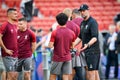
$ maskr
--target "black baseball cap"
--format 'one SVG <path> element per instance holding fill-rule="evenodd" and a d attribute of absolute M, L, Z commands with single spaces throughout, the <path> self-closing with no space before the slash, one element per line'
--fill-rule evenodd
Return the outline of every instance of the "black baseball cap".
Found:
<path fill-rule="evenodd" d="M 87 4 L 82 4 L 78 10 L 79 11 L 85 10 L 89 10 L 89 8 Z"/>

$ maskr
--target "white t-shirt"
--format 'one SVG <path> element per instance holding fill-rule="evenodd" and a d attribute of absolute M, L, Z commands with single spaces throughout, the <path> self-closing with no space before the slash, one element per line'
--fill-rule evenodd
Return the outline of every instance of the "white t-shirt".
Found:
<path fill-rule="evenodd" d="M 115 50 L 115 38 L 117 37 L 117 33 L 115 31 L 110 38 L 109 50 Z"/>

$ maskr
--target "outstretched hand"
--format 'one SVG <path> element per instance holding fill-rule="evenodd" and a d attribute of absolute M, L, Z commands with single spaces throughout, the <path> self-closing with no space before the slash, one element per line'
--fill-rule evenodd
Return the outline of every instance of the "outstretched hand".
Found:
<path fill-rule="evenodd" d="M 88 44 L 84 44 L 84 47 L 80 49 L 80 52 L 84 51 L 86 48 L 87 50 Z"/>

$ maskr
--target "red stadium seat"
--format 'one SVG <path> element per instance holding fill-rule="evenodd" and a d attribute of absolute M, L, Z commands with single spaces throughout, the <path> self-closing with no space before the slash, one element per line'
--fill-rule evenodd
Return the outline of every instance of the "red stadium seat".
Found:
<path fill-rule="evenodd" d="M 58 14 L 59 10 L 53 9 L 52 9 L 50 13 L 52 17 L 53 16 L 54 17 Z"/>
<path fill-rule="evenodd" d="M 104 1 L 102 2 L 103 6 L 113 6 L 112 2 L 106 2 Z"/>
<path fill-rule="evenodd" d="M 45 16 L 50 16 L 50 11 L 48 7 L 44 7 L 40 9 L 41 13 Z"/>
<path fill-rule="evenodd" d="M 99 2 L 92 2 L 91 5 L 92 3 L 94 7 L 98 7 L 103 6 L 103 4 Z"/>
<path fill-rule="evenodd" d="M 120 3 L 116 1 L 111 3 L 113 3 L 113 6 L 120 6 Z"/>
<path fill-rule="evenodd" d="M 105 29 L 104 25 L 102 21 L 97 21 L 98 23 L 98 28 L 100 31 L 105 30 Z"/>
<path fill-rule="evenodd" d="M 5 4 L 9 7 L 14 7 L 15 5 L 15 1 L 13 0 L 11 3 L 11 0 L 5 0 Z"/>
<path fill-rule="evenodd" d="M 15 6 L 19 8 L 20 6 L 21 0 L 16 0 L 15 2 Z"/>
<path fill-rule="evenodd" d="M 110 11 L 115 9 L 114 8 L 113 6 L 105 6 L 104 9 L 104 11 L 109 12 L 107 11 L 112 12 Z"/>
<path fill-rule="evenodd" d="M 114 21 L 103 21 L 104 26 L 107 31 L 109 26 L 109 25 L 114 23 L 112 22 Z"/>
<path fill-rule="evenodd" d="M 120 12 L 120 7 L 119 9 L 120 4 L 116 2 L 113 0 L 104 0 L 104 3 L 103 0 L 34 0 L 35 4 L 36 7 L 39 8 L 40 11 L 44 17 L 43 19 L 37 18 L 39 17 L 34 17 L 31 23 L 33 25 L 37 27 L 44 28 L 42 29 L 48 30 L 51 26 L 54 21 L 55 23 L 55 17 L 58 13 L 63 11 L 63 9 L 68 7 L 69 8 L 73 9 L 76 8 L 80 8 L 78 7 L 82 4 L 86 4 L 90 7 L 91 15 L 98 21 L 100 28 L 100 30 L 104 29 L 104 23 L 105 23 L 105 27 L 107 24 L 107 22 L 111 21 L 115 15 L 119 12 Z M 4 0 L 5 2 L 8 6 L 9 7 L 13 7 L 15 6 L 19 8 L 20 2 L 22 0 L 12 0 L 12 3 L 11 0 Z M 0 20 L 1 22 L 0 23 L 4 21 L 5 19 L 6 21 L 6 13 L 5 15 L 3 14 L 7 12 L 5 11 L 7 10 L 0 10 L 0 16 L 1 20 Z M 104 21 L 105 19 L 106 23 L 105 21 L 103 24 L 102 19 Z M 3 0 L 0 1 L 1 2 Z M 1 4 L 0 2 L 0 6 Z M 47 25 L 46 23 L 47 21 Z"/>

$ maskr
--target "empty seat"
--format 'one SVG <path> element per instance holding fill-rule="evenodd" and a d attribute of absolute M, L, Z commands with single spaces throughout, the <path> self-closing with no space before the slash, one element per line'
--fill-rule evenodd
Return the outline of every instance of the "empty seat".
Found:
<path fill-rule="evenodd" d="M 91 5 L 92 3 L 94 7 L 103 6 L 103 4 L 99 2 L 92 2 Z"/>
<path fill-rule="evenodd" d="M 105 6 L 104 8 L 104 12 L 105 10 L 106 12 L 108 11 L 112 12 L 110 11 L 114 10 L 114 7 L 112 6 Z"/>
<path fill-rule="evenodd" d="M 99 22 L 100 30 L 105 29 L 107 29 L 108 24 L 112 22 L 109 21 L 113 21 L 113 17 L 119 12 L 120 12 L 120 7 L 119 9 L 120 4 L 118 3 L 114 0 L 103 0 L 105 1 L 101 0 L 65 0 L 67 1 L 63 0 L 48 0 L 50 1 L 46 0 L 35 0 L 36 3 L 37 1 L 36 6 L 39 8 L 41 12 L 45 17 L 45 19 L 43 20 L 39 20 L 43 22 L 41 23 L 37 23 L 40 24 L 36 26 L 40 26 L 42 27 L 43 25 L 47 27 L 48 25 L 49 27 L 52 22 L 49 18 L 50 16 L 51 18 L 51 16 L 55 18 L 55 17 L 58 13 L 63 11 L 63 9 L 68 7 L 69 8 L 73 9 L 75 8 L 79 8 L 81 4 L 87 4 L 90 8 L 91 15 Z M 47 16 L 48 18 L 48 19 L 46 18 Z M 48 22 L 48 24 L 45 23 Z"/>
<path fill-rule="evenodd" d="M 120 6 L 120 3 L 116 1 L 111 3 L 113 3 L 113 6 Z"/>
<path fill-rule="evenodd" d="M 104 25 L 102 21 L 97 21 L 98 23 L 98 28 L 100 31 L 105 30 L 105 29 Z"/>
<path fill-rule="evenodd" d="M 15 1 L 13 0 L 11 3 L 11 0 L 5 0 L 5 4 L 9 7 L 14 7 L 15 5 Z"/>
<path fill-rule="evenodd" d="M 107 31 L 109 26 L 109 25 L 114 23 L 112 22 L 114 21 L 103 21 L 104 26 Z"/>
<path fill-rule="evenodd" d="M 40 9 L 41 13 L 45 16 L 50 16 L 50 12 L 49 8 L 45 7 L 44 7 Z"/>
<path fill-rule="evenodd" d="M 20 6 L 21 0 L 16 0 L 15 2 L 15 6 L 19 8 Z"/>
<path fill-rule="evenodd" d="M 113 6 L 112 2 L 106 2 L 104 1 L 102 2 L 103 6 Z"/>

